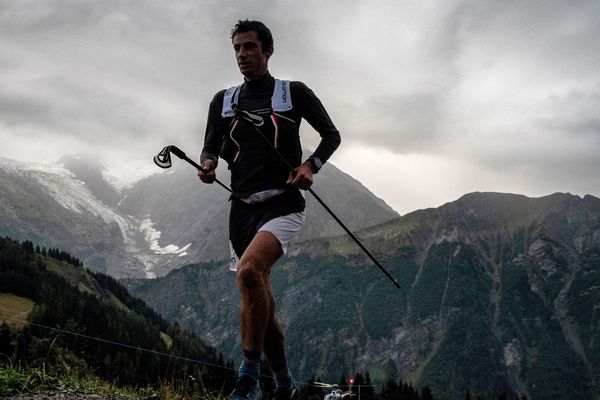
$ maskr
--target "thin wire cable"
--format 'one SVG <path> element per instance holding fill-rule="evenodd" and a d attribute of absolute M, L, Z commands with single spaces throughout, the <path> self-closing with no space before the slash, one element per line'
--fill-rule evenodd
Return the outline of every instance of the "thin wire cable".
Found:
<path fill-rule="evenodd" d="M 223 369 L 237 373 L 236 369 L 211 363 L 189 358 L 135 346 L 106 339 L 96 337 L 49 326 L 35 323 L 22 319 L 4 315 L 1 318 L 50 330 L 62 333 L 85 338 L 119 346 L 135 350 L 151 353 L 156 355 L 165 356 L 175 359 L 191 362 L 207 366 Z M 297 383 L 304 385 L 308 385 L 324 389 L 340 387 L 340 384 L 330 384 L 323 382 L 308 380 L 293 380 Z M 0 301 L 0 310 L 12 312 L 16 310 L 7 307 L 5 302 Z M 354 387 L 362 386 L 360 387 L 374 386 L 372 385 L 351 385 Z M 263 377 L 272 378 L 270 375 L 260 375 Z M 25 314 L 24 310 L 18 314 Z"/>
<path fill-rule="evenodd" d="M 195 363 L 207 366 L 233 371 L 235 372 L 235 369 L 220 365 L 202 361 L 186 357 L 179 356 L 167 353 L 131 345 L 110 340 L 96 337 L 49 326 L 7 316 L 2 318 L 22 323 L 62 333 L 85 338 L 131 349 L 171 358 Z"/>
<path fill-rule="evenodd" d="M 110 340 L 70 331 L 64 329 L 51 327 L 46 325 L 34 323 L 29 321 L 8 316 L 3 316 L 2 318 L 50 330 L 62 333 L 85 338 L 123 347 L 150 353 L 157 355 L 170 357 L 174 359 L 181 360 L 230 371 L 237 373 L 236 369 L 198 360 L 162 352 L 126 344 Z M 300 383 L 304 385 L 309 385 L 314 386 L 315 382 L 311 381 L 295 380 L 296 383 Z M 0 306 L 1 308 L 8 311 L 13 311 L 13 310 Z M 272 378 L 270 375 L 260 375 L 263 377 Z"/>

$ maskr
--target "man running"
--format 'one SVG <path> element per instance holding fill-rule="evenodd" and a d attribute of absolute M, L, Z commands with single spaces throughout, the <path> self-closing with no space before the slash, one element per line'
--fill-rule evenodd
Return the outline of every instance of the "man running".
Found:
<path fill-rule="evenodd" d="M 204 183 L 213 183 L 216 177 L 215 171 L 219 156 L 226 161 L 231 172 L 231 207 L 229 225 L 232 269 L 237 271 L 237 284 L 241 294 L 240 317 L 244 357 L 238 372 L 238 383 L 230 399 L 237 400 L 255 399 L 258 390 L 261 353 L 265 355 L 271 367 L 276 384 L 275 399 L 288 400 L 294 396 L 296 389 L 286 362 L 283 331 L 275 316 L 275 302 L 270 276 L 270 269 L 280 256 L 286 253 L 288 245 L 303 224 L 305 215 L 305 201 L 300 189 L 306 190 L 312 185 L 314 176 L 340 144 L 340 136 L 320 101 L 306 85 L 300 82 L 276 80 L 268 71 L 268 62 L 274 51 L 272 33 L 262 22 L 245 20 L 237 23 L 230 33 L 238 67 L 245 79 L 241 85 L 217 93 L 210 104 L 201 163 L 208 172 L 197 172 Z M 299 137 L 299 129 L 302 117 L 320 134 L 321 141 L 312 155 L 302 163 L 302 150 Z M 252 123 L 236 117 L 235 108 L 263 116 L 264 123 L 258 133 Z M 292 173 L 273 148 L 274 146 L 294 169 Z"/>

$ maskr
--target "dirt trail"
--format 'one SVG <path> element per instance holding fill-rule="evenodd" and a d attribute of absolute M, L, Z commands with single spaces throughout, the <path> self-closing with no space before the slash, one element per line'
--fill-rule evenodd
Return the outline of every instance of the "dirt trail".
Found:
<path fill-rule="evenodd" d="M 1 396 L 0 399 L 30 400 L 131 400 L 131 398 L 115 395 L 107 395 L 91 394 L 79 393 L 72 391 L 50 391 L 46 392 L 33 394 L 23 394 L 8 396 Z"/>

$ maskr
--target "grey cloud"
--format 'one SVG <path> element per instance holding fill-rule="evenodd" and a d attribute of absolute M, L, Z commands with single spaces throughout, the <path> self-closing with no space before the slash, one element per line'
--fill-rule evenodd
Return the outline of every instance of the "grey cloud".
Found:
<path fill-rule="evenodd" d="M 555 191 L 570 191 L 581 194 L 590 193 L 598 195 L 597 187 L 600 187 L 600 156 L 600 116 L 597 111 L 600 107 L 600 97 L 598 92 L 586 93 L 571 93 L 563 97 L 553 97 L 548 100 L 547 115 L 539 118 L 531 118 L 527 124 L 511 130 L 497 129 L 493 135 L 471 140 L 464 139 L 456 150 L 458 156 L 471 160 L 482 167 L 506 176 L 512 176 L 519 181 L 526 181 L 543 189 L 542 192 Z"/>
<path fill-rule="evenodd" d="M 158 29 L 163 28 L 165 32 L 181 29 L 182 25 L 177 23 L 176 13 L 182 11 L 182 7 L 171 7 L 162 2 L 149 1 L 145 2 L 115 1 L 106 0 L 97 2 L 65 0 L 52 0 L 44 1 L 27 0 L 15 2 L 4 1 L 0 7 L 0 14 L 1 30 L 6 33 L 19 34 L 25 33 L 34 35 L 40 33 L 47 34 L 79 31 L 93 27 L 99 27 L 108 20 L 113 27 L 120 26 L 119 30 L 123 33 L 128 32 L 122 28 L 133 30 L 138 29 Z"/>
<path fill-rule="evenodd" d="M 0 120 L 9 126 L 21 125 L 25 121 L 30 121 L 37 118 L 41 115 L 47 115 L 50 107 L 44 102 L 38 99 L 34 98 L 16 95 L 8 95 L 4 90 L 0 94 Z"/>
<path fill-rule="evenodd" d="M 593 0 L 566 2 L 558 0 L 544 1 L 513 1 L 500 2 L 492 1 L 470 2 L 468 17 L 464 20 L 462 33 L 465 41 L 482 46 L 486 46 L 500 56 L 504 54 L 519 58 L 530 59 L 538 64 L 540 74 L 563 74 L 582 77 L 597 72 L 590 70 L 590 66 L 595 65 L 600 61 L 600 53 L 596 51 L 598 37 L 600 33 L 600 3 Z"/>
<path fill-rule="evenodd" d="M 594 51 L 600 38 L 600 13 L 593 12 L 600 9 L 596 2 L 562 3 L 564 2 L 530 2 L 460 2 L 440 20 L 440 24 L 432 29 L 427 40 L 427 64 L 422 66 L 423 72 L 431 81 L 430 91 L 401 89 L 405 93 L 368 98 L 363 104 L 347 106 L 353 115 L 361 115 L 361 121 L 370 120 L 374 126 L 366 137 L 362 137 L 367 127 L 356 124 L 356 118 L 352 118 L 347 133 L 351 138 L 368 143 L 378 143 L 398 152 L 424 151 L 428 145 L 431 153 L 441 150 L 436 144 L 449 138 L 463 135 L 451 116 L 451 107 L 459 107 L 452 91 L 464 83 L 465 73 L 462 57 L 471 52 L 489 53 L 489 63 L 506 62 L 503 58 L 514 57 L 517 62 L 527 61 L 532 74 L 531 81 L 540 80 L 540 85 L 548 84 L 548 94 L 552 93 L 556 84 L 571 85 L 576 92 L 578 86 L 600 81 L 598 70 L 600 52 Z M 596 118 L 592 110 L 597 109 L 598 102 L 595 96 L 580 96 L 573 94 L 566 100 L 539 102 L 537 113 L 530 117 L 529 124 L 541 129 L 567 124 L 571 131 L 594 131 Z M 475 127 L 483 137 L 491 136 L 502 127 L 493 126 Z M 462 126 L 468 125 L 469 121 L 464 119 Z M 540 118 L 539 113 L 546 114 L 546 118 Z M 512 67 L 519 65 L 508 63 Z"/>
<path fill-rule="evenodd" d="M 567 136 L 575 135 L 580 139 L 586 139 L 582 137 L 595 137 L 600 146 L 600 82 L 596 87 L 586 92 L 578 90 L 574 90 L 568 93 L 564 96 L 553 95 L 548 98 L 547 105 L 548 115 L 539 121 L 540 129 L 545 129 L 552 132 Z"/>
<path fill-rule="evenodd" d="M 347 104 L 343 110 L 337 113 L 346 116 L 340 125 L 345 138 L 357 141 L 367 145 L 375 143 L 396 152 L 402 153 L 418 151 L 433 151 L 443 132 L 440 129 L 440 125 L 443 99 L 436 93 L 412 93 L 407 95 L 385 96 L 379 96 L 368 99 L 362 104 Z"/>
<path fill-rule="evenodd" d="M 36 81 L 37 91 L 28 94 L 10 93 L 0 96 L 0 115 L 3 122 L 12 127 L 23 125 L 29 128 L 21 134 L 36 136 L 43 132 L 51 133 L 62 136 L 73 136 L 93 144 L 120 138 L 124 133 L 134 135 L 138 138 L 143 138 L 153 131 L 153 125 L 157 122 L 147 115 L 151 112 L 129 97 L 120 96 L 92 83 L 88 87 L 65 76 L 50 76 Z"/>
<path fill-rule="evenodd" d="M 41 2 L 33 0 L 27 1 L 16 2 L 6 1 L 0 2 L 0 32 L 7 34 L 20 34 L 25 33 L 34 35 L 40 32 L 46 34 L 53 31 L 65 29 L 72 30 L 80 29 L 80 28 L 98 19 L 98 10 L 97 3 L 82 1 L 47 1 Z"/>
<path fill-rule="evenodd" d="M 600 52 L 596 51 L 600 36 L 600 2 L 458 0 L 437 4 L 435 8 L 422 3 L 383 1 L 376 6 L 357 0 L 338 5 L 331 2 L 215 1 L 58 1 L 0 1 L 0 87 L 5 88 L 0 93 L 0 127 L 23 135 L 58 141 L 76 140 L 98 148 L 117 145 L 145 152 L 170 142 L 183 144 L 193 154 L 201 146 L 207 106 L 215 91 L 240 81 L 229 43 L 229 30 L 239 18 L 262 19 L 275 34 L 275 53 L 270 65 L 275 76 L 305 81 L 320 97 L 344 136 L 344 141 L 385 148 L 398 154 L 416 153 L 462 157 L 483 168 L 541 177 L 550 170 L 565 178 L 580 170 L 583 181 L 593 179 L 598 166 L 599 104 Z M 476 73 L 480 83 L 490 76 L 498 86 L 520 79 L 524 84 L 514 96 L 523 96 L 525 107 L 501 107 L 514 99 L 499 99 L 487 109 L 478 108 L 477 88 L 470 80 Z M 536 132 L 546 132 L 547 144 L 538 145 Z M 494 73 L 483 71 L 486 64 Z M 564 149 L 563 155 L 552 148 Z"/>

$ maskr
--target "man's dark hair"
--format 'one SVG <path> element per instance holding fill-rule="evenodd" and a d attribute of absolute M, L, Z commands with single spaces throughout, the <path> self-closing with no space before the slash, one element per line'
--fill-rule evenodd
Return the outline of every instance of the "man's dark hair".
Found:
<path fill-rule="evenodd" d="M 263 52 L 273 46 L 273 38 L 271 32 L 268 27 L 259 21 L 251 21 L 247 20 L 239 20 L 235 27 L 231 31 L 231 40 L 233 40 L 236 34 L 249 32 L 252 31 L 256 32 L 258 38 L 261 43 Z"/>

